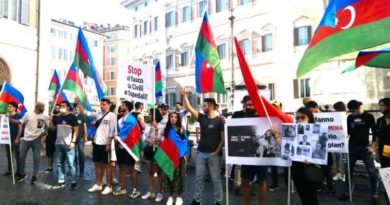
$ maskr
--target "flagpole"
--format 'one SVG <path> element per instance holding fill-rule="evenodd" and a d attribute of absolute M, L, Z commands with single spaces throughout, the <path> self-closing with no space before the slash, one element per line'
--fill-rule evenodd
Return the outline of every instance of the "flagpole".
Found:
<path fill-rule="evenodd" d="M 14 158 L 13 154 L 12 141 L 10 134 L 9 136 L 9 140 L 10 154 L 11 168 L 13 183 L 15 186 L 15 176 L 14 163 L 13 156 Z M 7 119 L 8 128 L 9 126 L 9 120 L 7 116 L 6 118 L 2 118 L 3 122 L 4 123 L 5 123 L 5 119 Z"/>

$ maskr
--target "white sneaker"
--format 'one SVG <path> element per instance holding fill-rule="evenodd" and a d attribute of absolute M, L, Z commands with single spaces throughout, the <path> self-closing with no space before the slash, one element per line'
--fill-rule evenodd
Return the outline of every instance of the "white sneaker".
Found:
<path fill-rule="evenodd" d="M 140 195 L 140 191 L 139 191 L 135 188 L 133 188 L 133 190 L 130 196 L 131 199 L 135 199 L 139 197 Z"/>
<path fill-rule="evenodd" d="M 110 187 L 106 186 L 105 189 L 100 193 L 103 195 L 107 195 L 112 193 L 113 192 L 112 187 Z"/>
<path fill-rule="evenodd" d="M 183 204 L 183 200 L 182 197 L 177 197 L 176 200 L 175 205 L 182 205 Z"/>
<path fill-rule="evenodd" d="M 163 199 L 163 195 L 161 193 L 157 193 L 155 200 L 155 202 L 161 202 Z"/>
<path fill-rule="evenodd" d="M 89 190 L 88 188 L 88 192 L 93 192 L 102 191 L 102 186 L 99 186 L 97 184 L 93 185 Z"/>
<path fill-rule="evenodd" d="M 167 205 L 173 205 L 174 200 L 172 199 L 174 198 L 170 196 L 167 201 L 166 204 Z M 177 200 L 176 203 L 175 205 L 177 204 Z"/>
<path fill-rule="evenodd" d="M 155 172 L 154 175 L 155 178 L 159 177 L 158 176 L 157 172 Z"/>
<path fill-rule="evenodd" d="M 150 199 L 151 199 L 155 198 L 155 194 L 150 192 L 148 192 L 148 193 L 142 196 L 141 198 L 145 200 Z"/>
<path fill-rule="evenodd" d="M 337 181 L 342 179 L 342 175 L 339 171 L 333 178 L 334 181 Z"/>

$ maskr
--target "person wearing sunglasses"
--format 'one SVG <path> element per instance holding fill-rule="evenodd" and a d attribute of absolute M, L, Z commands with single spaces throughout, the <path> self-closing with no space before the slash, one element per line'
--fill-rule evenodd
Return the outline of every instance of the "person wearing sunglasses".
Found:
<path fill-rule="evenodd" d="M 306 179 L 305 171 L 305 167 L 309 163 L 305 162 L 298 162 L 294 161 L 293 160 L 291 169 L 292 179 L 297 190 L 299 196 L 303 205 L 318 205 L 319 203 L 317 197 L 317 185 L 314 183 Z M 296 119 L 297 123 L 315 123 L 313 113 L 307 108 L 303 107 L 298 109 L 296 115 Z"/>

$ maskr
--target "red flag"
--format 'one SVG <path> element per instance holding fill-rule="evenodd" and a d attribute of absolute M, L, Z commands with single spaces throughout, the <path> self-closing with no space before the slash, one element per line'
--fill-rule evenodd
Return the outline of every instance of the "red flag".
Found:
<path fill-rule="evenodd" d="M 238 41 L 235 36 L 235 38 L 234 38 L 237 55 L 244 81 L 248 92 L 257 113 L 260 117 L 266 117 L 266 113 L 262 105 L 261 98 L 267 111 L 269 116 L 272 117 L 278 117 L 282 122 L 287 123 L 292 123 L 293 119 L 289 116 L 282 112 L 277 108 L 270 103 L 267 99 L 262 96 L 259 95 L 257 87 L 248 65 L 243 54 Z"/>

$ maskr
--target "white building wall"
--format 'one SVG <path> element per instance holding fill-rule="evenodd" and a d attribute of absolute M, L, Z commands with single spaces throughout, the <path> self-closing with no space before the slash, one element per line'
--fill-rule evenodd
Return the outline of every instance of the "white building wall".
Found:
<path fill-rule="evenodd" d="M 324 12 L 324 0 L 277 0 L 273 1 L 265 0 L 252 0 L 248 5 L 237 5 L 239 1 L 227 0 L 234 10 L 234 35 L 240 40 L 246 38 L 250 40 L 250 52 L 245 56 L 255 79 L 260 84 L 267 85 L 271 83 L 275 85 L 275 99 L 283 102 L 285 111 L 294 111 L 302 105 L 302 97 L 294 98 L 294 79 L 296 79 L 296 71 L 300 60 L 307 46 L 294 46 L 294 28 L 311 25 L 312 36 Z M 133 44 L 134 59 L 143 60 L 157 52 L 160 52 L 162 69 L 166 67 L 165 56 L 171 52 L 176 54 L 175 61 L 180 59 L 180 53 L 187 47 L 191 47 L 190 57 L 193 54 L 202 18 L 198 18 L 197 9 L 199 0 L 191 0 L 175 1 L 171 0 L 161 1 L 128 1 L 121 4 L 128 8 L 133 15 L 131 30 L 134 32 L 134 24 L 138 24 L 153 15 L 158 15 L 162 26 L 158 32 L 136 38 L 133 38 Z M 371 108 L 381 98 L 389 95 L 387 71 L 361 68 L 357 71 L 341 75 L 341 71 L 350 66 L 356 55 L 350 54 L 332 60 L 321 65 L 301 79 L 310 79 L 310 97 L 323 105 L 331 105 L 340 100 L 346 103 L 353 98 L 360 100 Z M 207 1 L 211 6 L 209 10 L 209 18 L 214 36 L 217 45 L 226 41 L 226 58 L 221 61 L 225 82 L 228 87 L 231 83 L 230 32 L 229 9 L 216 13 L 215 0 Z M 176 90 L 176 100 L 180 101 L 179 89 L 184 86 L 195 86 L 194 73 L 194 63 L 182 68 L 176 61 L 174 68 L 166 70 L 166 90 Z M 266 52 L 255 52 L 256 44 L 253 40 L 255 36 L 261 36 L 272 32 L 272 51 Z M 173 11 L 179 15 L 178 24 L 165 29 L 165 13 Z M 182 7 L 190 5 L 195 13 L 193 19 L 185 23 L 181 22 Z M 243 82 L 237 59 L 235 62 L 235 83 L 239 85 Z M 223 107 L 228 105 L 222 103 Z"/>

